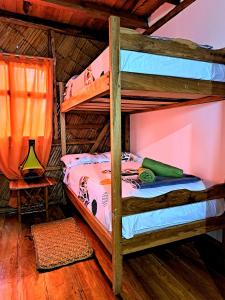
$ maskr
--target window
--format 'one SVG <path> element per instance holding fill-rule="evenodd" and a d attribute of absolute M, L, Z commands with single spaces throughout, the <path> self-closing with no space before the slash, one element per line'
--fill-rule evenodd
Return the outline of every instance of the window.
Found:
<path fill-rule="evenodd" d="M 0 54 L 0 169 L 10 178 L 20 175 L 18 168 L 23 159 L 26 154 L 29 139 L 35 139 L 37 142 L 36 152 L 41 162 L 45 165 L 47 162 L 51 146 L 52 128 L 52 60 L 46 59 L 34 59 L 22 57 L 9 56 L 5 57 Z M 9 170 L 13 166 L 13 173 Z M 12 152 L 17 151 L 17 156 Z"/>

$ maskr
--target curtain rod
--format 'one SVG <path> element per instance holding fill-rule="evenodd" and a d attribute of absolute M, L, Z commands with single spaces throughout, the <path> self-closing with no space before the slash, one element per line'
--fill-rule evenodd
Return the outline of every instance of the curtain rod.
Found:
<path fill-rule="evenodd" d="M 25 55 L 10 53 L 4 52 L 0 52 L 0 57 L 7 58 L 9 57 L 18 58 L 18 59 L 21 58 L 25 60 L 25 59 L 32 60 L 47 60 L 52 61 L 55 59 L 53 58 L 45 57 L 33 56 Z"/>

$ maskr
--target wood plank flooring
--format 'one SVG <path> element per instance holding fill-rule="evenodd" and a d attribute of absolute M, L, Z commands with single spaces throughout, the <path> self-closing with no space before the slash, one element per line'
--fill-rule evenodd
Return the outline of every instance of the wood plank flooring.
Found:
<path fill-rule="evenodd" d="M 111 290 L 111 284 L 100 267 L 101 264 L 110 278 L 111 270 L 110 258 L 104 247 L 100 244 L 90 228 L 77 215 L 75 217 L 81 228 L 87 236 L 95 251 L 97 257 L 49 272 L 40 273 L 36 271 L 34 246 L 30 233 L 30 223 L 41 221 L 32 217 L 23 217 L 23 225 L 18 224 L 16 217 L 8 217 L 0 216 L 0 300 L 59 300 L 88 299 L 104 300 L 116 299 Z M 123 285 L 123 299 L 156 300 L 190 300 L 215 300 L 225 299 L 225 268 L 224 251 L 218 244 L 206 236 L 181 242 L 126 256 L 124 264 Z M 53 212 L 50 219 L 62 218 L 63 214 Z"/>

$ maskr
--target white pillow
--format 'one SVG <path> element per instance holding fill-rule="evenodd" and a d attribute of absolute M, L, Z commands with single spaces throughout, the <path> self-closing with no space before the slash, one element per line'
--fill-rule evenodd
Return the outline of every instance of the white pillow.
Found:
<path fill-rule="evenodd" d="M 92 159 L 93 163 L 98 163 L 109 162 L 110 160 L 110 158 L 106 155 L 104 154 L 106 153 L 94 153 Z"/>
<path fill-rule="evenodd" d="M 91 154 L 86 153 L 83 153 L 79 154 L 68 154 L 63 156 L 60 160 L 64 163 L 66 167 L 70 167 L 82 164 L 82 160 L 85 164 L 85 162 L 90 163 L 89 161 L 91 161 Z"/>
<path fill-rule="evenodd" d="M 65 165 L 68 168 L 75 166 L 77 166 L 83 164 L 88 164 L 99 163 L 110 162 L 111 160 L 111 152 L 105 152 L 103 153 L 98 153 L 92 154 L 86 153 L 76 154 L 72 154 L 64 155 L 61 159 L 61 160 Z M 129 152 L 122 152 L 122 154 L 121 158 L 123 162 L 126 161 L 142 162 L 142 158 L 139 157 Z"/>
<path fill-rule="evenodd" d="M 104 153 L 98 154 L 80 153 L 82 154 L 72 154 L 64 155 L 61 159 L 61 160 L 65 165 L 67 168 L 70 167 L 77 166 L 82 164 L 101 163 L 105 162 L 109 162 L 110 160 Z"/>

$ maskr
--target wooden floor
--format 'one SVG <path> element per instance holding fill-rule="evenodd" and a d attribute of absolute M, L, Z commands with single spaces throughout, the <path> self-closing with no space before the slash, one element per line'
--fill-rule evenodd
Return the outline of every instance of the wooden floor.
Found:
<path fill-rule="evenodd" d="M 205 237 L 169 245 L 126 257 L 125 262 L 123 286 L 123 299 L 138 299 L 142 300 L 149 299 L 157 300 L 172 299 L 195 299 L 210 300 L 225 299 L 225 287 L 224 254 L 223 249 L 209 239 Z M 40 273 L 36 271 L 34 246 L 30 234 L 30 221 L 37 222 L 34 217 L 24 217 L 22 227 L 18 223 L 16 217 L 6 217 L 0 216 L 0 300 L 40 300 L 44 299 L 53 300 L 93 299 L 100 300 L 116 299 L 112 294 L 110 283 L 101 270 L 96 259 L 92 259 L 55 270 L 50 272 Z M 92 232 L 80 219 L 76 218 L 82 229 L 87 235 L 99 258 L 106 268 L 110 269 L 110 262 L 104 255 L 104 249 L 99 244 Z M 63 217 L 52 213 L 52 219 Z"/>

